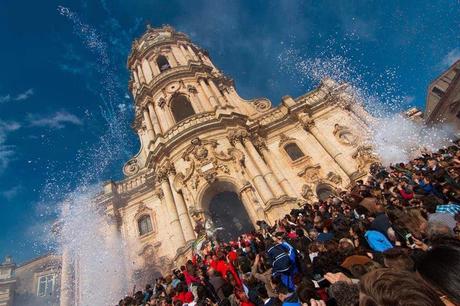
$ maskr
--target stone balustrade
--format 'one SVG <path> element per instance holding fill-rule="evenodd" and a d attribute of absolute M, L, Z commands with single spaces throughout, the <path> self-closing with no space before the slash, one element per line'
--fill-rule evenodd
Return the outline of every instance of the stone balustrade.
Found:
<path fill-rule="evenodd" d="M 146 174 L 142 174 L 137 176 L 127 178 L 119 182 L 117 182 L 117 191 L 119 194 L 123 193 L 128 192 L 141 186 L 146 182 Z"/>

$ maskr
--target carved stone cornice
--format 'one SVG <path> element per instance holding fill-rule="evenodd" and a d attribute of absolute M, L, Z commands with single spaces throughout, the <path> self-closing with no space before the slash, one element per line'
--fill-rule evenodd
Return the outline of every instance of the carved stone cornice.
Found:
<path fill-rule="evenodd" d="M 154 48 L 156 48 L 173 44 L 177 44 L 179 41 L 184 42 L 191 43 L 187 35 L 181 32 L 177 32 L 173 27 L 169 26 L 164 26 L 160 28 L 151 28 L 147 29 L 145 33 L 138 39 L 134 40 L 132 45 L 132 49 L 128 57 L 128 61 L 127 63 L 129 68 L 138 58 L 143 57 Z M 162 34 L 164 33 L 169 33 L 166 35 Z M 142 41 L 144 43 L 141 45 Z"/>
<path fill-rule="evenodd" d="M 223 74 L 220 74 L 220 75 L 214 78 L 213 79 L 213 80 L 221 90 L 224 89 L 231 87 L 234 87 L 234 82 L 232 78 Z"/>
<path fill-rule="evenodd" d="M 279 146 L 280 148 L 284 146 L 286 144 L 290 142 L 296 141 L 295 140 L 295 139 L 291 137 L 286 136 L 284 133 L 281 133 L 280 136 Z"/>
<path fill-rule="evenodd" d="M 152 209 L 146 206 L 144 202 L 140 202 L 138 206 L 138 208 L 134 216 L 135 221 L 136 220 L 140 217 L 145 214 L 151 214 L 152 210 Z"/>
<path fill-rule="evenodd" d="M 211 73 L 213 68 L 196 61 L 190 61 L 188 65 L 184 66 L 177 66 L 164 71 L 158 75 L 153 78 L 148 84 L 144 83 L 140 87 L 135 94 L 135 99 L 136 103 L 140 103 L 137 101 L 142 101 L 145 97 L 149 96 L 165 87 L 166 85 L 175 80 L 183 79 L 189 77 L 194 77 L 198 74 L 204 74 L 207 78 Z"/>
<path fill-rule="evenodd" d="M 302 126 L 305 130 L 310 131 L 315 125 L 315 121 L 309 116 L 305 113 L 299 113 L 297 117 L 298 121 L 300 122 Z"/>

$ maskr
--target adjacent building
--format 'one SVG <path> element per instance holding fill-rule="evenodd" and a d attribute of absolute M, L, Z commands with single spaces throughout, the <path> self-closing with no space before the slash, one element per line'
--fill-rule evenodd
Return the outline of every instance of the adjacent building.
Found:
<path fill-rule="evenodd" d="M 426 124 L 431 125 L 441 123 L 446 123 L 452 126 L 456 131 L 460 131 L 460 60 L 458 60 L 445 71 L 429 85 L 427 96 L 425 113 L 424 115 Z"/>
<path fill-rule="evenodd" d="M 59 306 L 60 282 L 60 274 L 61 260 L 59 256 L 49 254 L 44 256 L 39 257 L 18 266 L 14 263 L 11 257 L 6 257 L 4 261 L 0 265 L 0 306 Z"/>

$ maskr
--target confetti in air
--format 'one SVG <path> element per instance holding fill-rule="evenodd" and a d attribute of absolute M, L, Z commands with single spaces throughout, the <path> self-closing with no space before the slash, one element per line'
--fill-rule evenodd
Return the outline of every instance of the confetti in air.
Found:
<path fill-rule="evenodd" d="M 69 262 L 78 269 L 78 286 L 73 281 L 69 284 L 78 290 L 78 297 L 81 305 L 106 305 L 115 304 L 114 297 L 123 296 L 128 292 L 128 285 L 133 272 L 123 251 L 128 247 L 120 236 L 118 231 L 104 209 L 96 204 L 96 198 L 101 192 L 101 188 L 107 169 L 117 160 L 127 160 L 131 153 L 125 149 L 131 141 L 129 125 L 132 115 L 126 97 L 126 82 L 121 82 L 117 68 L 119 63 L 114 61 L 112 51 L 106 38 L 93 27 L 83 22 L 79 16 L 67 7 L 59 6 L 56 11 L 71 23 L 75 35 L 79 38 L 82 45 L 91 55 L 91 67 L 95 67 L 92 76 L 97 82 L 95 92 L 100 100 L 101 117 L 86 111 L 87 120 L 102 118 L 106 129 L 95 144 L 82 148 L 77 155 L 78 170 L 71 167 L 62 170 L 50 169 L 50 175 L 42 192 L 43 203 L 41 216 L 58 215 L 59 220 L 53 227 L 59 235 L 46 237 L 50 249 L 56 249 L 58 253 L 65 253 Z"/>
<path fill-rule="evenodd" d="M 434 150 L 450 144 L 454 135 L 453 130 L 450 126 L 441 124 L 437 126 L 427 127 L 421 123 L 415 122 L 402 115 L 407 107 L 407 96 L 400 94 L 400 90 L 397 86 L 397 70 L 389 68 L 380 73 L 374 73 L 367 67 L 361 63 L 359 58 L 353 57 L 345 42 L 339 42 L 329 39 L 327 47 L 323 49 L 314 57 L 301 56 L 298 51 L 289 47 L 285 48 L 278 57 L 281 69 L 288 72 L 292 78 L 298 82 L 300 86 L 316 85 L 326 78 L 330 78 L 340 83 L 348 83 L 347 92 L 375 118 L 370 127 L 371 133 L 365 142 L 372 145 L 375 151 L 385 165 L 407 161 L 419 154 L 421 150 Z"/>

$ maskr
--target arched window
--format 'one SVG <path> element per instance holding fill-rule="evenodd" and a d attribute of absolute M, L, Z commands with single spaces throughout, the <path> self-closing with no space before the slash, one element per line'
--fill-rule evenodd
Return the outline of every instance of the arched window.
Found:
<path fill-rule="evenodd" d="M 166 70 L 171 68 L 171 67 L 167 59 L 164 55 L 159 55 L 156 60 L 158 66 L 160 71 L 162 72 Z"/>
<path fill-rule="evenodd" d="M 140 236 L 142 236 L 149 233 L 153 231 L 152 223 L 151 219 L 149 215 L 142 215 L 138 220 L 138 228 Z"/>
<path fill-rule="evenodd" d="M 194 110 L 190 102 L 185 96 L 181 95 L 174 97 L 171 102 L 171 111 L 176 122 L 176 123 L 185 119 L 195 114 Z"/>
<path fill-rule="evenodd" d="M 303 157 L 304 155 L 304 154 L 301 149 L 300 149 L 296 143 L 290 143 L 286 145 L 285 144 L 284 148 L 287 154 L 288 154 L 292 161 L 295 161 Z"/>
<path fill-rule="evenodd" d="M 316 191 L 317 196 L 320 201 L 325 201 L 329 196 L 334 195 L 335 195 L 335 193 L 334 189 L 330 186 L 326 184 L 319 184 L 321 185 L 317 186 Z"/>

